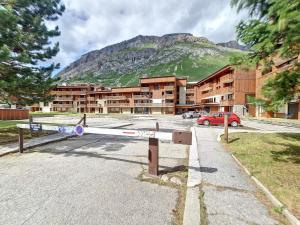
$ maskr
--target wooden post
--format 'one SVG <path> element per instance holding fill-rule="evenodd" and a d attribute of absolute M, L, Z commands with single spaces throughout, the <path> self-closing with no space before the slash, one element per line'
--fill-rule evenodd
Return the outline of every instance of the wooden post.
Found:
<path fill-rule="evenodd" d="M 84 114 L 83 121 L 83 126 L 86 127 L 86 114 Z"/>
<path fill-rule="evenodd" d="M 22 153 L 23 153 L 23 145 L 24 141 L 23 130 L 22 128 L 17 129 L 19 130 L 19 152 Z"/>
<path fill-rule="evenodd" d="M 148 169 L 149 174 L 156 176 L 158 176 L 159 168 L 159 140 L 156 138 L 149 138 L 149 143 L 148 158 L 149 162 Z M 156 123 L 156 131 L 160 130 L 159 129 L 159 125 L 160 124 Z"/>
<path fill-rule="evenodd" d="M 32 122 L 33 124 L 33 116 L 31 114 L 29 117 L 29 126 Z M 30 128 L 30 138 L 32 138 L 32 132 Z"/>
<path fill-rule="evenodd" d="M 224 134 L 225 140 L 228 144 L 228 114 L 225 114 L 224 117 Z"/>

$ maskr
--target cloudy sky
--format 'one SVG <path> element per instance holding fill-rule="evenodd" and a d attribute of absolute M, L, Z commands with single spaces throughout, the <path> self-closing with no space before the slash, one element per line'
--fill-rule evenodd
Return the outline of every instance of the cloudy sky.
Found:
<path fill-rule="evenodd" d="M 162 35 L 170 33 L 177 33 L 186 32 L 191 33 L 196 36 L 204 36 L 215 42 L 223 42 L 235 39 L 235 27 L 242 18 L 245 18 L 246 14 L 242 13 L 237 14 L 235 9 L 230 8 L 230 0 L 125 0 L 64 0 L 66 10 L 62 17 L 54 23 L 61 29 L 61 36 L 57 39 L 60 43 L 60 52 L 54 59 L 55 62 L 61 62 L 61 69 L 78 58 L 83 54 L 89 51 L 97 49 L 128 39 L 132 38 L 140 34 L 145 35 Z"/>

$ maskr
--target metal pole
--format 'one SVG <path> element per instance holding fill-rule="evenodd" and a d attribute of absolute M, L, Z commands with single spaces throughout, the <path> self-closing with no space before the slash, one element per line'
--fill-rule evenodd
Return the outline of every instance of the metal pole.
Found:
<path fill-rule="evenodd" d="M 156 176 L 158 176 L 159 164 L 159 142 L 157 138 L 149 138 L 149 145 L 148 158 L 149 162 L 148 169 L 149 174 Z M 159 129 L 159 125 L 160 124 L 156 123 L 156 131 L 160 130 Z"/>
<path fill-rule="evenodd" d="M 224 132 L 225 140 L 228 144 L 228 114 L 225 114 L 224 117 Z"/>
<path fill-rule="evenodd" d="M 23 145 L 24 141 L 23 130 L 22 128 L 17 129 L 19 130 L 19 152 L 22 153 L 23 153 Z"/>

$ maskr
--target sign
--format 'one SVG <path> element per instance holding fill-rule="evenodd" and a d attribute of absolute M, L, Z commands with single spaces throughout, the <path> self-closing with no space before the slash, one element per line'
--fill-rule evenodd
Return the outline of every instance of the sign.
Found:
<path fill-rule="evenodd" d="M 76 125 L 74 128 L 74 133 L 79 136 L 82 136 L 84 132 L 84 127 L 83 126 L 79 124 L 80 125 Z"/>
<path fill-rule="evenodd" d="M 30 123 L 30 129 L 33 133 L 34 132 L 42 131 L 42 124 L 32 123 Z"/>

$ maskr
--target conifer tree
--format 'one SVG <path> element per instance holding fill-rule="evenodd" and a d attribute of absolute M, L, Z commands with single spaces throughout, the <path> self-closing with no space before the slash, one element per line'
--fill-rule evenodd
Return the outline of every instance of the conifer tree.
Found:
<path fill-rule="evenodd" d="M 0 0 L 0 101 L 12 104 L 28 105 L 42 101 L 47 102 L 52 98 L 48 94 L 49 90 L 54 86 L 55 79 L 51 77 L 53 70 L 58 68 L 59 64 L 52 64 L 45 66 L 46 62 L 57 54 L 59 50 L 59 43 L 51 43 L 50 38 L 61 35 L 57 26 L 52 30 L 45 24 L 49 21 L 56 21 L 62 14 L 65 8 L 60 0 Z"/>
<path fill-rule="evenodd" d="M 297 57 L 300 53 L 300 0 L 231 0 L 232 6 L 236 6 L 238 11 L 243 10 L 248 10 L 251 19 L 245 21 L 241 21 L 237 27 L 237 36 L 240 41 L 251 47 L 251 52 L 246 56 L 239 59 L 239 63 L 254 63 L 257 65 L 261 64 L 264 71 L 268 71 L 274 63 L 273 61 L 274 57 L 287 58 Z M 279 107 L 295 98 L 299 97 L 300 73 L 300 68 L 299 63 L 295 62 L 294 69 L 278 73 L 274 79 L 270 79 L 262 88 L 262 93 L 266 99 L 257 99 L 256 103 L 263 105 L 268 111 L 277 111 Z"/>

